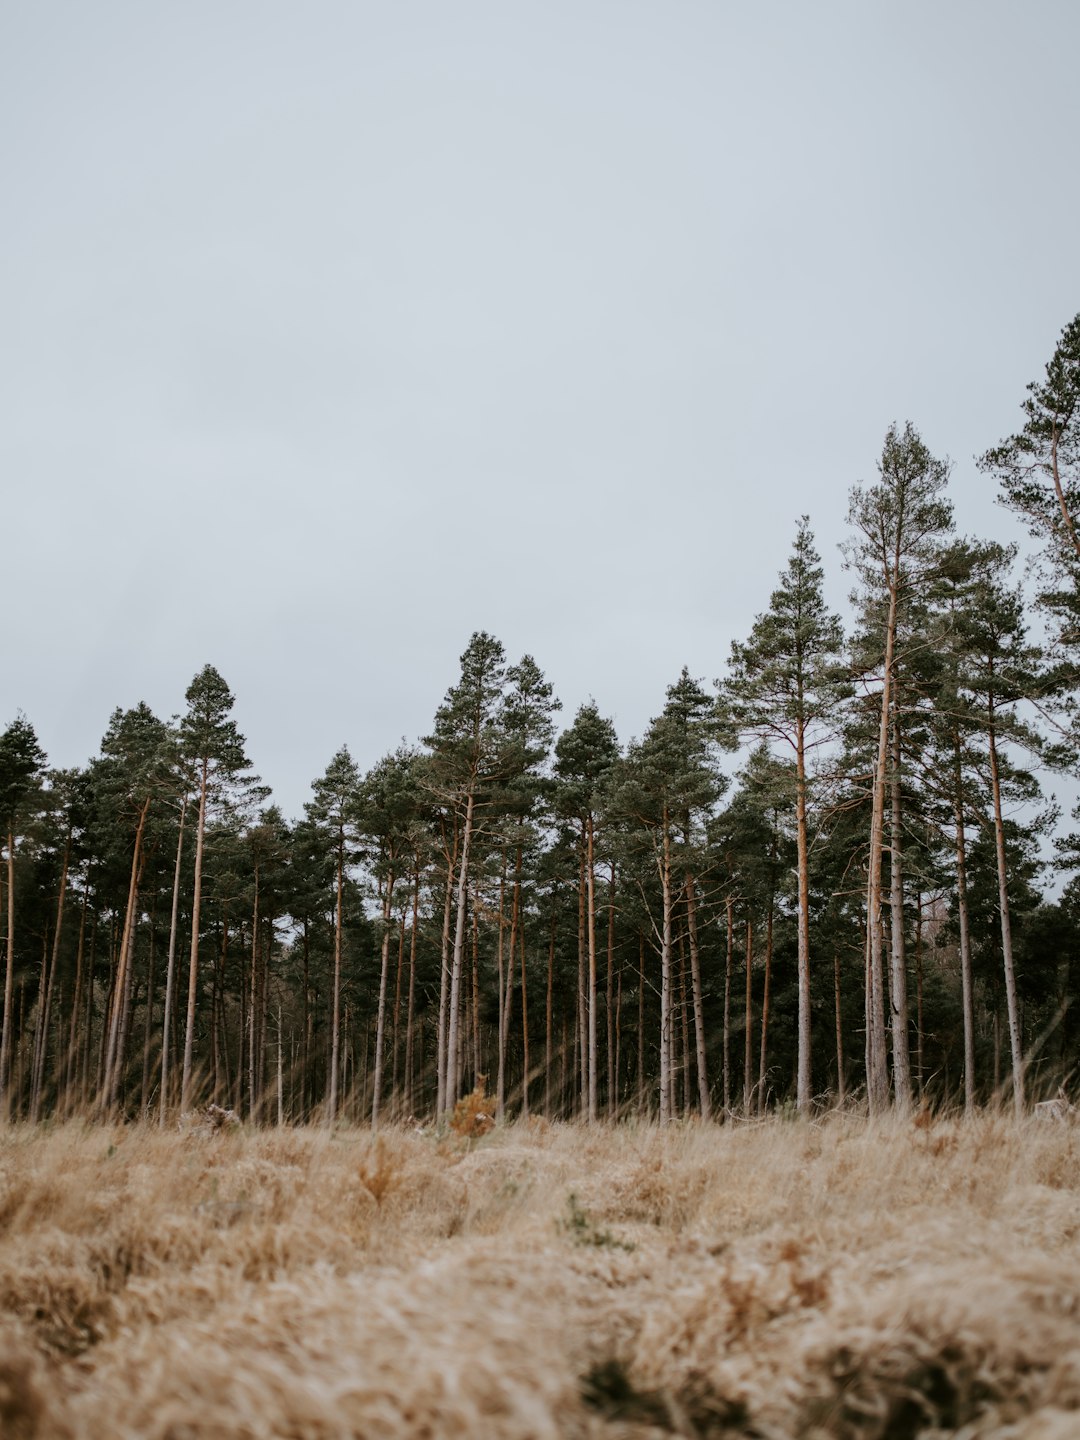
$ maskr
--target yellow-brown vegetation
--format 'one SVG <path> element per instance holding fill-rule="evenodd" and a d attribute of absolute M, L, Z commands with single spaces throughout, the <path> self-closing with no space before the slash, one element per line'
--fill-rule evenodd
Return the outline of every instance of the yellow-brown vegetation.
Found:
<path fill-rule="evenodd" d="M 722 1127 L 513 1125 L 479 1136 L 315 1129 L 165 1133 L 153 1128 L 81 1125 L 0 1128 L 0 1434 L 20 1440 L 220 1440 L 439 1437 L 642 1440 L 666 1435 L 926 1440 L 1072 1440 L 1080 1431 L 1080 1134 L 1070 1123 L 1017 1126 L 1006 1118 L 878 1124 L 842 1114 L 811 1124 L 780 1121 Z"/>

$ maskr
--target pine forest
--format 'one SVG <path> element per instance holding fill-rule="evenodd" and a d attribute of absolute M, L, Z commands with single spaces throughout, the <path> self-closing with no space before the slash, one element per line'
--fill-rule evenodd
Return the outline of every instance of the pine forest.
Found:
<path fill-rule="evenodd" d="M 1017 522 L 1015 546 L 962 535 L 949 498 L 949 462 L 930 453 L 913 423 L 895 424 L 850 490 L 842 558 L 852 602 L 850 626 L 828 609 L 811 518 L 791 516 L 791 550 L 748 635 L 717 658 L 715 677 L 675 673 L 645 733 L 622 745 L 598 697 L 565 716 L 537 656 L 511 657 L 491 632 L 473 633 L 428 729 L 362 773 L 344 743 L 314 778 L 302 816 L 277 809 L 233 720 L 229 683 L 210 663 L 191 679 L 177 716 L 117 708 L 86 767 L 50 770 L 30 717 L 17 713 L 0 736 L 4 966 L 0 1106 L 10 1119 L 73 1115 L 161 1121 L 216 1103 L 254 1124 L 442 1119 L 469 1095 L 494 1118 L 732 1117 L 865 1103 L 870 1113 L 1005 1105 L 1022 1112 L 1074 1081 L 1080 1056 L 1080 842 L 1054 799 L 1080 766 L 1080 316 L 1076 316 L 979 466 Z"/>

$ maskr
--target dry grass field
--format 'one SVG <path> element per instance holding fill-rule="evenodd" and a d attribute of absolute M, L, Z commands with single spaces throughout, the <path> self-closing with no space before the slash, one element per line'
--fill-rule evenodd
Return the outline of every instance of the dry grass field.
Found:
<path fill-rule="evenodd" d="M 876 1125 L 838 1115 L 813 1124 L 595 1128 L 520 1124 L 471 1142 L 404 1131 L 265 1130 L 208 1136 L 77 1124 L 0 1130 L 0 1433 L 5 1437 L 156 1437 L 160 1440 L 357 1437 L 625 1437 L 980 1437 L 1057 1440 L 1080 1436 L 1080 1133 L 1067 1123 L 1017 1126 L 1006 1118 Z"/>

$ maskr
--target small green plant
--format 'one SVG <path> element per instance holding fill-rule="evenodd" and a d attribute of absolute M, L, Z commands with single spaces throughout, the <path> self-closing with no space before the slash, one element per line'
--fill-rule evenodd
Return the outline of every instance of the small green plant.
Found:
<path fill-rule="evenodd" d="M 559 1229 L 572 1240 L 575 1245 L 600 1247 L 609 1247 L 631 1252 L 636 1248 L 633 1244 L 619 1239 L 609 1230 L 599 1228 L 580 1204 L 575 1193 L 569 1192 L 567 1199 L 567 1214 L 557 1222 Z"/>

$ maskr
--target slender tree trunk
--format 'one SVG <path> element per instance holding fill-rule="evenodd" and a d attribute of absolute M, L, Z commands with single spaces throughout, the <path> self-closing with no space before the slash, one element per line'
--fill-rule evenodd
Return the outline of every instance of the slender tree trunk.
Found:
<path fill-rule="evenodd" d="M 620 964 L 617 982 L 615 1006 L 615 1054 L 613 1096 L 611 1107 L 611 1119 L 615 1118 L 618 1112 L 619 1097 L 621 1084 L 621 1040 L 622 1028 L 621 1024 L 623 981 L 623 968 Z"/>
<path fill-rule="evenodd" d="M 189 1111 L 192 1099 L 193 1055 L 195 1019 L 197 1002 L 203 854 L 204 850 L 205 819 L 209 766 L 208 758 L 202 761 L 193 890 L 188 994 L 181 1093 L 181 1112 Z"/>
<path fill-rule="evenodd" d="M 892 695 L 898 592 L 895 568 L 890 585 L 877 757 L 873 784 L 868 881 L 869 1012 L 867 1016 L 868 1068 L 867 1079 L 870 1114 L 881 1114 L 888 1108 L 889 1088 L 886 1042 L 882 929 L 882 870 L 885 794 L 887 786 L 889 725 L 892 707 Z"/>
<path fill-rule="evenodd" d="M 588 977 L 587 1011 L 588 1015 L 588 1104 L 587 1117 L 590 1123 L 595 1123 L 598 1117 L 597 1052 L 597 980 L 594 836 L 594 820 L 590 813 L 586 823 L 586 878 Z"/>
<path fill-rule="evenodd" d="M 773 948 L 774 908 L 771 895 L 767 919 L 765 964 L 762 1002 L 757 1111 L 759 1115 L 764 1115 L 766 1107 L 767 1053 L 768 1024 L 770 1015 L 771 981 Z"/>
<path fill-rule="evenodd" d="M 481 1076 L 485 1074 L 482 1057 L 480 1023 L 479 990 L 479 923 L 478 910 L 475 894 L 472 918 L 472 947 L 471 998 L 473 1066 L 473 1087 L 480 1086 Z"/>
<path fill-rule="evenodd" d="M 548 955 L 545 1020 L 545 1116 L 550 1120 L 552 1116 L 552 1106 L 551 1085 L 553 1054 L 553 995 L 557 916 L 554 890 L 553 889 Z"/>
<path fill-rule="evenodd" d="M 753 1011 L 752 998 L 753 929 L 751 919 L 746 920 L 745 966 L 745 1014 L 744 1021 L 745 1037 L 744 1062 L 743 1107 L 745 1113 L 748 1117 L 751 1112 L 753 1077 Z"/>
<path fill-rule="evenodd" d="M 150 1083 L 153 1027 L 153 1003 L 156 963 L 156 940 L 155 918 L 152 914 L 150 927 L 147 984 L 144 1021 L 143 1050 L 143 1070 L 140 1097 L 140 1113 L 143 1118 L 147 1117 L 150 1100 Z"/>
<path fill-rule="evenodd" d="M 841 968 L 839 950 L 834 950 L 833 970 L 834 974 L 834 1003 L 838 1093 L 837 1100 L 840 1107 L 844 1104 L 846 1083 L 844 1053 L 841 993 Z"/>
<path fill-rule="evenodd" d="M 439 1117 L 449 1108 L 447 1104 L 447 1040 L 449 1025 L 450 936 L 455 864 L 457 846 L 456 829 L 452 849 L 447 851 L 447 868 L 440 956 L 440 985 L 437 1042 L 437 1091 L 436 1112 Z"/>
<path fill-rule="evenodd" d="M 509 994 L 512 987 L 512 977 L 515 960 L 514 944 L 516 938 L 513 923 L 511 929 L 509 973 L 507 977 L 504 951 L 505 931 L 505 892 L 507 865 L 505 846 L 502 853 L 502 870 L 499 887 L 499 916 L 496 945 L 498 1026 L 497 1042 L 496 1119 L 500 1124 L 504 1120 L 506 1059 L 510 1018 Z"/>
<path fill-rule="evenodd" d="M 344 827 L 339 827 L 336 875 L 336 890 L 332 1008 L 331 1050 L 329 1070 L 329 1093 L 327 1107 L 327 1122 L 332 1125 L 337 1118 L 339 1098 L 339 1071 L 342 1064 L 341 1028 L 341 997 L 344 875 Z"/>
<path fill-rule="evenodd" d="M 890 781 L 891 814 L 890 837 L 890 975 L 891 997 L 890 1026 L 893 1060 L 893 1085 L 897 1110 L 902 1115 L 910 1112 L 912 1101 L 909 1042 L 909 1023 L 903 904 L 904 900 L 902 867 L 903 821 L 900 778 L 901 746 L 899 707 L 894 703 L 892 773 Z"/>
<path fill-rule="evenodd" d="M 373 1131 L 378 1128 L 381 1097 L 386 1004 L 388 981 L 390 930 L 395 877 L 392 868 L 386 876 L 383 909 L 383 930 L 381 946 L 380 975 L 376 1027 L 373 1090 L 371 1121 Z"/>
<path fill-rule="evenodd" d="M 1008 874 L 994 716 L 994 701 L 991 695 L 988 708 L 988 739 L 998 879 L 999 908 L 1012 1068 L 1014 1106 L 1019 1119 L 1025 1114 L 1025 1084 L 1023 1051 L 1012 942 L 1007 882 Z"/>
<path fill-rule="evenodd" d="M 405 938 L 408 906 L 407 901 L 403 905 L 398 925 L 398 939 L 392 1022 L 391 1050 L 392 1061 L 391 1108 L 393 1114 L 401 1117 L 401 1053 L 400 1023 L 401 1007 L 401 995 L 404 975 L 405 955 Z"/>
<path fill-rule="evenodd" d="M 0 1120 L 11 1115 L 10 1080 L 13 1023 L 15 948 L 14 858 L 15 842 L 13 831 L 9 829 L 7 836 L 7 931 L 4 1006 L 0 1047 Z"/>
<path fill-rule="evenodd" d="M 615 1118 L 617 1104 L 617 1064 L 613 1040 L 614 958 L 615 896 L 616 868 L 612 860 L 609 869 L 608 902 L 606 989 L 606 1004 L 605 1008 L 606 1030 L 608 1109 L 609 1120 Z"/>
<path fill-rule="evenodd" d="M 798 1113 L 805 1114 L 809 1111 L 812 1093 L 811 1011 L 809 928 L 809 869 L 807 823 L 807 783 L 805 749 L 805 724 L 800 718 L 796 733 L 796 817 L 798 896 L 797 938 L 798 950 L 798 1028 L 796 1102 Z"/>
<path fill-rule="evenodd" d="M 924 1057 L 924 978 L 923 955 L 923 897 L 921 890 L 917 893 L 915 948 L 916 972 L 916 1074 L 914 1080 L 920 1100 L 923 1098 L 925 1080 Z"/>
<path fill-rule="evenodd" d="M 151 802 L 148 796 L 141 807 L 134 845 L 126 911 L 113 994 L 113 1005 L 110 1018 L 102 1098 L 103 1109 L 111 1108 L 117 1102 L 120 1078 L 124 1063 L 122 1038 L 124 1034 L 125 1011 L 130 999 L 130 974 L 133 961 L 138 892 L 143 865 L 143 842 L 146 821 Z"/>
<path fill-rule="evenodd" d="M 254 865 L 254 889 L 252 919 L 250 998 L 248 1021 L 248 1076 L 249 1114 L 252 1122 L 257 1123 L 260 1117 L 262 1078 L 258 1043 L 259 981 L 259 865 L 257 860 Z"/>
<path fill-rule="evenodd" d="M 964 1077 L 965 1111 L 968 1116 L 974 1115 L 975 1106 L 975 1058 L 973 978 L 966 869 L 966 841 L 959 762 L 959 738 L 954 731 L 955 761 L 955 794 L 954 811 L 956 830 L 956 874 L 961 970 L 964 1038 Z"/>
<path fill-rule="evenodd" d="M 587 922 L 588 908 L 586 894 L 586 851 L 585 822 L 582 821 L 579 858 L 578 909 L 578 969 L 577 992 L 577 1070 L 581 1080 L 577 1104 L 581 1114 L 586 1114 L 588 1099 L 587 1093 L 588 1071 L 587 1044 Z"/>
<path fill-rule="evenodd" d="M 711 1105 L 707 1067 L 703 998 L 696 904 L 696 889 L 694 876 L 688 871 L 686 875 L 685 886 L 687 909 L 687 923 L 690 954 L 699 1107 L 703 1120 L 710 1116 Z"/>
<path fill-rule="evenodd" d="M 526 939 L 524 922 L 519 925 L 519 940 L 521 975 L 522 1048 L 523 1061 L 522 1096 L 522 1117 L 527 1118 L 529 1110 L 530 1063 L 526 953 Z"/>
<path fill-rule="evenodd" d="M 40 1108 L 45 1071 L 52 996 L 59 960 L 70 856 L 71 833 L 69 829 L 65 842 L 49 973 L 44 992 L 44 1004 L 39 1003 L 42 1013 L 42 1040 L 35 1061 L 33 1074 L 30 1118 L 32 1123 L 37 1121 Z"/>
<path fill-rule="evenodd" d="M 449 1020 L 447 1040 L 447 1072 L 445 1088 L 445 1108 L 452 1111 L 458 1099 L 459 1071 L 459 1021 L 464 953 L 467 886 L 475 798 L 471 788 L 468 795 L 457 882 L 455 929 L 449 1003 Z"/>
<path fill-rule="evenodd" d="M 726 953 L 722 1041 L 723 1061 L 723 1100 L 725 1119 L 730 1116 L 732 1099 L 730 1049 L 732 982 L 734 937 L 733 922 L 733 900 L 729 897 L 726 901 Z"/>
<path fill-rule="evenodd" d="M 162 1023 L 162 1041 L 159 1125 L 164 1128 L 167 1109 L 169 1105 L 171 1024 L 173 1013 L 178 927 L 179 900 L 184 827 L 188 798 L 186 793 L 182 800 L 174 872 L 164 1008 Z"/>
<path fill-rule="evenodd" d="M 413 878 L 413 902 L 410 940 L 405 1049 L 404 1109 L 406 1116 L 411 1116 L 414 1108 L 414 1066 L 415 994 L 420 876 L 420 868 L 418 863 Z"/>
<path fill-rule="evenodd" d="M 77 1093 L 81 1071 L 82 1042 L 86 1028 L 83 1022 L 85 933 L 90 888 L 88 875 L 84 886 L 80 917 L 79 934 L 76 949 L 76 968 L 63 1084 L 65 1112 L 70 1113 L 73 1107 L 73 1093 Z"/>
<path fill-rule="evenodd" d="M 637 1090 L 639 1111 L 644 1111 L 647 1116 L 650 1109 L 645 1087 L 645 939 L 644 933 L 639 933 L 638 996 L 637 1070 Z"/>
<path fill-rule="evenodd" d="M 664 1126 L 671 1118 L 672 989 L 671 978 L 672 916 L 670 838 L 666 805 L 663 814 L 663 831 L 659 858 L 663 905 L 663 919 L 661 961 L 660 1092 L 660 1123 Z"/>

